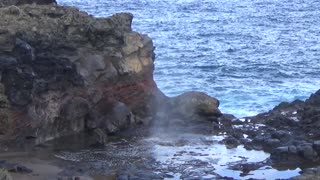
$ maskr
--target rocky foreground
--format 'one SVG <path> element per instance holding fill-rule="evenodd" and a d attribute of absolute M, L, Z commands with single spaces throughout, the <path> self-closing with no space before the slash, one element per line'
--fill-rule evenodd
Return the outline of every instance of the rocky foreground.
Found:
<path fill-rule="evenodd" d="M 278 161 L 285 164 L 291 162 L 293 166 L 298 166 L 297 161 L 303 164 L 306 163 L 319 163 L 320 157 L 320 130 L 319 132 L 320 124 L 319 118 L 320 116 L 320 90 L 319 90 L 313 94 L 305 101 L 297 100 L 290 103 L 281 103 L 269 112 L 260 114 L 256 116 L 243 118 L 242 120 L 237 119 L 232 122 L 234 124 L 232 128 L 235 133 L 235 137 L 229 136 L 236 141 L 237 134 L 247 134 L 252 141 L 238 139 L 245 144 L 247 148 L 254 149 L 262 149 L 271 153 L 271 157 L 274 161 Z"/>
<path fill-rule="evenodd" d="M 320 162 L 320 90 L 305 101 L 295 101 L 291 103 L 282 103 L 269 112 L 241 119 L 220 112 L 218 100 L 203 93 L 197 92 L 188 92 L 177 97 L 171 98 L 166 97 L 157 87 L 153 79 L 154 62 L 155 58 L 152 40 L 146 35 L 132 31 L 131 24 L 133 15 L 128 13 L 120 13 L 107 18 L 95 18 L 73 7 L 58 6 L 55 1 L 48 0 L 12 1 L 7 0 L 0 3 L 0 142 L 0 151 L 5 152 L 13 150 L 29 150 L 47 143 L 53 140 L 66 139 L 73 137 L 83 137 L 87 145 L 104 145 L 108 140 L 122 132 L 126 131 L 138 132 L 142 134 L 148 134 L 149 128 L 153 127 L 171 128 L 178 127 L 184 131 L 191 129 L 203 133 L 226 133 L 226 138 L 220 142 L 226 144 L 229 149 L 242 144 L 248 149 L 263 150 L 271 153 L 270 160 L 259 164 L 237 164 L 233 168 L 247 173 L 264 165 L 292 167 L 300 167 L 306 172 L 304 176 L 312 177 L 319 175 L 319 170 L 307 168 L 319 166 Z M 7 170 L 16 173 L 27 173 L 28 168 L 5 161 L 0 161 L 0 167 L 6 170 L 0 170 L 0 179 L 5 176 L 10 179 Z M 130 179 L 127 173 L 126 178 Z"/>
<path fill-rule="evenodd" d="M 293 168 L 300 167 L 305 173 L 303 176 L 292 179 L 312 179 L 320 177 L 319 168 L 315 168 L 307 169 L 311 167 L 319 167 L 320 161 L 320 118 L 320 90 L 311 95 L 306 101 L 296 100 L 290 103 L 281 103 L 272 110 L 255 116 L 238 119 L 225 115 L 222 119 L 225 126 L 223 127 L 228 134 L 228 135 L 224 142 L 231 147 L 235 147 L 242 144 L 248 149 L 263 150 L 270 153 L 270 162 L 265 162 L 266 164 L 270 163 L 274 166 L 281 168 Z M 236 167 L 249 172 L 264 165 L 256 166 L 248 164 L 243 164 Z"/>

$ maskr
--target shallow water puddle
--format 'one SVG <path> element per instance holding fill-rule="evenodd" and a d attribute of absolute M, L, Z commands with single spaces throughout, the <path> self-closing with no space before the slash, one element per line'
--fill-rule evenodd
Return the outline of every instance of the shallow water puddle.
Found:
<path fill-rule="evenodd" d="M 241 177 L 241 172 L 239 171 L 235 171 L 227 169 L 222 170 L 222 172 L 220 173 L 218 172 L 220 175 L 225 176 L 231 177 L 239 179 L 251 179 L 249 178 L 264 179 L 268 180 L 275 179 L 286 179 L 290 178 L 294 176 L 300 175 L 298 172 L 302 170 L 299 168 L 292 170 L 278 171 L 280 170 L 273 169 L 269 166 L 265 166 L 265 167 L 260 168 L 252 172 L 250 172 L 250 174 L 243 177 Z"/>
<path fill-rule="evenodd" d="M 78 152 L 63 151 L 56 154 L 57 158 L 77 162 L 91 162 L 93 166 L 97 162 L 101 162 L 103 167 L 110 170 L 116 170 L 120 167 L 124 167 L 127 165 L 147 164 L 147 172 L 151 170 L 155 173 L 164 173 L 172 176 L 164 179 L 183 179 L 188 177 L 204 179 L 216 179 L 220 177 L 227 177 L 237 179 L 247 179 L 251 178 L 262 179 L 284 179 L 299 175 L 299 169 L 281 171 L 274 169 L 268 165 L 267 160 L 271 155 L 262 151 L 251 150 L 247 150 L 242 146 L 238 146 L 237 148 L 229 149 L 224 145 L 219 143 L 225 136 L 211 136 L 188 133 L 179 134 L 165 133 L 159 133 L 147 138 L 133 142 L 126 140 L 120 143 L 113 143 L 108 145 L 103 149 L 76 151 Z M 143 172 L 143 167 L 137 168 Z"/>
<path fill-rule="evenodd" d="M 149 140 L 156 142 L 152 150 L 155 158 L 164 166 L 176 167 L 175 169 L 181 169 L 178 167 L 189 163 L 188 171 L 193 171 L 201 170 L 197 174 L 204 178 L 208 179 L 213 178 L 212 174 L 217 174 L 223 177 L 231 177 L 237 179 L 247 179 L 251 178 L 266 179 L 275 179 L 279 178 L 284 179 L 299 175 L 300 169 L 281 171 L 272 168 L 272 167 L 264 165 L 258 166 L 250 171 L 244 172 L 244 170 L 232 170 L 232 165 L 247 164 L 262 163 L 271 155 L 262 151 L 247 150 L 242 146 L 238 146 L 237 148 L 229 149 L 223 144 L 218 144 L 217 141 L 224 138 L 221 136 L 203 137 L 199 138 L 199 136 L 187 136 L 188 142 L 183 145 L 179 144 L 178 146 L 174 145 L 177 141 L 181 141 L 181 139 L 171 139 L 171 144 L 168 139 L 162 141 L 166 141 L 165 145 L 159 142 L 161 138 Z M 181 179 L 180 173 L 177 173 L 173 179 Z"/>

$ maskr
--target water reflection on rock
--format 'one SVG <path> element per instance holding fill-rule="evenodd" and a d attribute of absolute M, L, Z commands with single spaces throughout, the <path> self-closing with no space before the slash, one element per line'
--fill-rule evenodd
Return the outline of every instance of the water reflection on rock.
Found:
<path fill-rule="evenodd" d="M 166 133 L 156 133 L 151 136 L 142 139 L 128 140 L 123 139 L 109 144 L 104 149 L 88 150 L 83 150 L 74 152 L 70 151 L 63 151 L 56 153 L 56 157 L 69 161 L 77 162 L 80 164 L 90 164 L 91 173 L 104 172 L 114 172 L 119 179 L 126 177 L 145 179 L 151 178 L 154 179 L 183 179 L 187 178 L 204 179 L 217 179 L 221 178 L 242 179 L 254 178 L 263 179 L 289 178 L 298 175 L 300 170 L 299 168 L 291 170 L 284 170 L 280 171 L 272 168 L 269 158 L 270 154 L 261 151 L 251 150 L 246 150 L 242 145 L 235 148 L 228 148 L 223 144 L 219 143 L 224 139 L 225 136 L 184 133 L 174 134 L 170 132 Z"/>

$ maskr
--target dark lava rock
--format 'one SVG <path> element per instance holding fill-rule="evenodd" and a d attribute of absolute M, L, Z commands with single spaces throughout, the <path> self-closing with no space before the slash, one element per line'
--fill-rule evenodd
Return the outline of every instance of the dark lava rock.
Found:
<path fill-rule="evenodd" d="M 216 98 L 208 96 L 207 94 L 199 92 L 187 92 L 183 94 L 170 99 L 171 108 L 171 112 L 175 114 L 180 117 L 185 117 L 185 119 L 194 120 L 200 120 L 204 118 L 207 120 L 216 121 L 214 122 L 218 123 L 218 119 L 222 114 L 218 108 L 219 106 L 219 102 Z"/>
<path fill-rule="evenodd" d="M 230 166 L 229 169 L 243 172 L 239 175 L 242 176 L 246 176 L 250 174 L 250 171 L 254 171 L 264 166 L 270 165 L 270 161 L 266 160 L 264 161 L 252 163 L 240 163 Z"/>
<path fill-rule="evenodd" d="M 312 160 L 316 157 L 316 155 L 312 147 L 312 144 L 304 144 L 297 146 L 298 153 L 303 157 L 307 159 Z"/>
<path fill-rule="evenodd" d="M 319 153 L 317 154 L 320 154 L 320 140 L 316 140 L 318 141 L 314 141 L 313 146 L 314 150 Z"/>
<path fill-rule="evenodd" d="M 266 151 L 271 152 L 271 157 L 275 163 L 283 162 L 285 161 L 298 164 L 301 162 L 306 162 L 319 163 L 319 157 L 320 141 L 319 143 L 320 133 L 319 129 L 320 127 L 320 89 L 317 92 L 313 94 L 305 101 L 297 100 L 290 103 L 281 103 L 272 110 L 266 113 L 263 113 L 253 117 L 248 117 L 245 119 L 251 119 L 252 124 L 263 124 L 264 127 L 256 129 L 245 128 L 247 127 L 244 123 L 243 128 L 235 129 L 236 130 L 248 134 L 253 138 L 251 142 L 246 142 L 245 147 L 257 149 L 261 146 Z"/>
<path fill-rule="evenodd" d="M 291 178 L 289 179 L 292 180 L 314 180 L 319 179 L 320 175 L 320 168 L 318 165 L 317 167 L 309 168 L 302 170 L 301 175 Z"/>
<path fill-rule="evenodd" d="M 14 67 L 17 63 L 17 59 L 13 57 L 9 57 L 4 56 L 0 57 L 0 70 L 7 69 L 11 68 L 10 67 L 14 68 Z"/>
<path fill-rule="evenodd" d="M 265 142 L 265 139 L 266 141 L 268 137 L 263 135 L 260 135 L 256 136 L 253 140 L 254 143 L 259 143 L 260 144 L 264 142 Z"/>
<path fill-rule="evenodd" d="M 285 141 L 289 140 L 291 135 L 289 134 L 291 133 L 285 130 L 277 130 L 279 131 L 274 131 L 271 135 L 272 139 L 273 138 L 279 139 Z"/>
<path fill-rule="evenodd" d="M 280 143 L 280 140 L 276 139 L 266 139 L 264 142 L 266 146 L 271 146 L 272 147 L 280 145 L 281 141 Z"/>
<path fill-rule="evenodd" d="M 282 146 L 280 147 L 279 147 L 275 149 L 274 150 L 273 154 L 284 154 L 289 152 L 289 147 L 287 146 Z"/>
<path fill-rule="evenodd" d="M 56 0 L 1 0 L 0 4 L 0 8 L 2 7 L 14 5 L 18 5 L 31 4 L 37 4 L 42 5 L 53 4 L 57 4 Z"/>
<path fill-rule="evenodd" d="M 229 136 L 225 138 L 220 142 L 226 145 L 228 149 L 229 148 L 235 148 L 240 144 L 239 140 L 238 140 L 235 138 L 231 136 Z"/>
<path fill-rule="evenodd" d="M 291 154 L 297 154 L 298 152 L 298 150 L 296 146 L 292 145 L 291 144 L 288 148 L 288 152 Z"/>

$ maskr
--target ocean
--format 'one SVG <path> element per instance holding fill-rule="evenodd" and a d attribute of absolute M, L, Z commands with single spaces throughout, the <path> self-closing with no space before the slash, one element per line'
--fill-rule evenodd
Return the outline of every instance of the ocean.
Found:
<path fill-rule="evenodd" d="M 119 12 L 131 12 L 134 16 L 132 29 L 141 33 L 148 34 L 154 41 L 156 56 L 154 78 L 159 88 L 168 96 L 175 96 L 187 91 L 199 91 L 204 92 L 220 100 L 220 109 L 225 113 L 233 114 L 238 117 L 249 116 L 270 110 L 276 105 L 285 101 L 289 102 L 298 99 L 304 100 L 312 93 L 320 88 L 320 1 L 316 0 L 56 0 L 59 4 L 64 5 L 75 6 L 97 17 L 106 17 Z"/>

